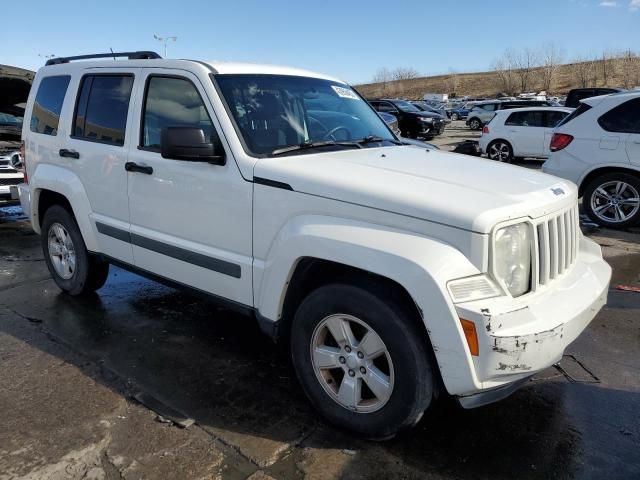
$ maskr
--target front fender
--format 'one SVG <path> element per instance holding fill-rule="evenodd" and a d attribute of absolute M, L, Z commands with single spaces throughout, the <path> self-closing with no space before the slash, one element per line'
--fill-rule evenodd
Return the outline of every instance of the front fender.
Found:
<path fill-rule="evenodd" d="M 39 234 L 41 233 L 40 225 L 41 220 L 38 215 L 40 195 L 43 190 L 48 190 L 64 195 L 69 202 L 85 243 L 88 250 L 98 252 L 98 245 L 94 230 L 91 225 L 90 218 L 90 203 L 83 185 L 78 176 L 69 170 L 62 167 L 49 164 L 38 164 L 29 179 L 29 184 L 31 191 L 31 207 L 30 216 L 33 229 Z"/>
<path fill-rule="evenodd" d="M 357 268 L 391 279 L 405 288 L 417 305 L 430 338 L 445 385 L 449 393 L 463 391 L 475 383 L 472 363 L 464 338 L 462 328 L 446 288 L 447 280 L 480 274 L 461 252 L 439 241 L 413 233 L 390 229 L 386 227 L 325 216 L 308 215 L 294 218 L 282 228 L 263 262 L 256 258 L 254 272 L 256 307 L 262 317 L 275 322 L 280 318 L 288 284 L 299 261 L 309 257 L 331 261 Z"/>

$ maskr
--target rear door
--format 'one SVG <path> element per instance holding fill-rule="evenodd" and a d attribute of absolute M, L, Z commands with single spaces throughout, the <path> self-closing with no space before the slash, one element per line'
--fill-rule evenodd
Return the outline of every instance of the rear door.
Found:
<path fill-rule="evenodd" d="M 544 115 L 544 111 L 515 111 L 509 115 L 505 124 L 514 148 L 514 153 L 517 155 L 527 157 L 539 157 L 543 156 L 543 145 L 545 136 Z"/>
<path fill-rule="evenodd" d="M 70 134 L 60 152 L 66 161 L 73 164 L 73 170 L 80 178 L 88 196 L 92 211 L 91 218 L 95 226 L 101 252 L 126 263 L 133 263 L 132 247 L 128 241 L 129 229 L 129 215 L 127 185 L 127 175 L 125 170 L 132 133 L 131 119 L 135 100 L 132 96 L 136 78 L 140 73 L 140 69 L 130 68 L 102 68 L 87 70 L 74 80 L 71 91 L 77 92 Z"/>

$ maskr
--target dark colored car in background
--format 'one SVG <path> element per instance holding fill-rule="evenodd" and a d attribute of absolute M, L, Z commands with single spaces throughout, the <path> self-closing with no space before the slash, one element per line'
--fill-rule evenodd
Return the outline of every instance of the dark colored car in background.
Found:
<path fill-rule="evenodd" d="M 399 137 L 401 134 L 399 129 L 398 122 L 397 118 L 393 115 L 389 113 L 383 112 L 378 112 L 378 114 L 385 122 L 395 135 Z"/>
<path fill-rule="evenodd" d="M 368 101 L 378 112 L 388 113 L 397 117 L 401 134 L 403 137 L 412 138 L 423 138 L 430 139 L 444 132 L 445 124 L 445 120 L 443 116 L 432 112 L 422 111 L 408 101 L 397 99 L 377 99 Z"/>
<path fill-rule="evenodd" d="M 422 101 L 411 101 L 410 103 L 414 105 L 422 111 L 430 112 L 439 114 L 444 118 L 446 123 L 450 123 L 451 121 L 448 116 L 445 110 L 443 105 L 437 106 L 431 105 L 426 102 Z"/>
<path fill-rule="evenodd" d="M 614 88 L 578 88 L 576 89 L 572 89 L 568 94 L 565 103 L 565 107 L 575 108 L 579 107 L 580 101 L 584 99 L 589 98 L 596 96 L 604 95 L 621 92 L 624 89 Z"/>

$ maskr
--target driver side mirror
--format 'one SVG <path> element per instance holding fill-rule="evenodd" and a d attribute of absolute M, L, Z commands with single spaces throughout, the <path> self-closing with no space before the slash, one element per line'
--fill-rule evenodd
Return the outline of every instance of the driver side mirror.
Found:
<path fill-rule="evenodd" d="M 161 155 L 163 158 L 195 162 L 206 162 L 217 165 L 224 165 L 226 161 L 224 149 L 217 135 L 212 135 L 212 141 L 208 143 L 203 129 L 195 127 L 168 127 L 161 130 Z"/>

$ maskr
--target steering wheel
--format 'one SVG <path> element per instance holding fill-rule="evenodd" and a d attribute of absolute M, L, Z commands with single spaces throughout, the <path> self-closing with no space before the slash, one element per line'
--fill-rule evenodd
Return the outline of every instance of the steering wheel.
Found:
<path fill-rule="evenodd" d="M 346 136 L 347 136 L 346 140 L 351 140 L 352 138 L 351 132 L 347 127 L 343 126 L 338 126 L 334 128 L 325 133 L 323 137 L 323 140 L 332 140 L 337 141 L 336 137 L 335 139 L 335 134 L 339 132 L 340 131 L 342 131 L 346 132 Z"/>

